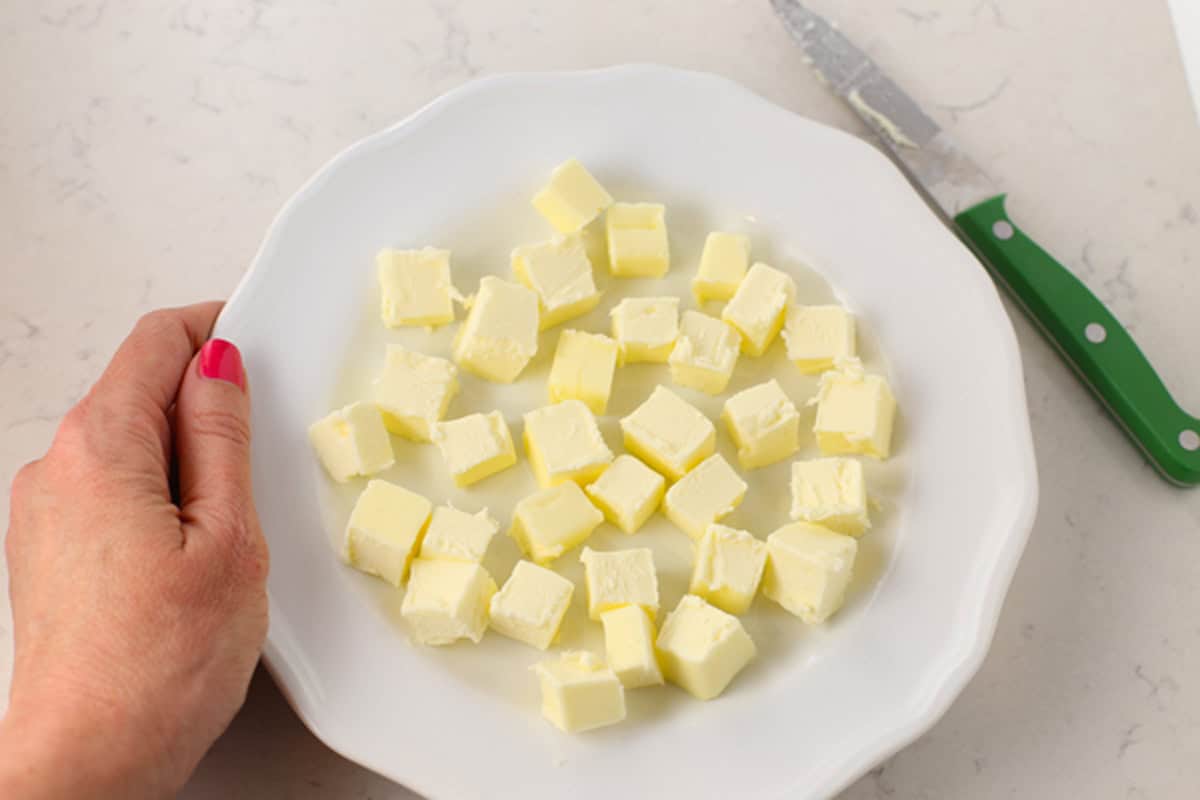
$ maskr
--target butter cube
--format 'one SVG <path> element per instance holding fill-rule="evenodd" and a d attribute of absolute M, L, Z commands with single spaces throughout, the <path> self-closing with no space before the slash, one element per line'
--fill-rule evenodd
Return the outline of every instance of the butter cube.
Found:
<path fill-rule="evenodd" d="M 657 646 L 664 675 L 668 681 L 684 689 L 699 699 L 708 700 L 720 695 L 732 680 L 756 655 L 756 647 L 737 618 L 714 607 L 699 597 L 689 594 L 682 598 L 674 611 L 669 614 L 658 636 Z"/>
<path fill-rule="evenodd" d="M 331 413 L 311 426 L 308 431 L 310 441 L 324 467 L 334 480 L 343 483 L 355 476 L 368 476 L 389 468 L 395 463 L 391 442 L 379 411 L 374 405 L 359 402 L 351 404 Z"/>
<path fill-rule="evenodd" d="M 550 570 L 527 561 L 519 561 L 502 588 L 491 600 L 490 615 L 492 628 L 501 634 L 543 650 L 549 647 L 557 635 L 574 591 L 574 583 Z"/>
<path fill-rule="evenodd" d="M 610 313 L 614 338 L 618 345 L 621 364 L 644 362 L 666 363 L 676 342 L 679 332 L 679 299 L 672 297 L 624 298 Z"/>
<path fill-rule="evenodd" d="M 611 275 L 621 277 L 662 277 L 669 269 L 669 248 L 664 205 L 649 203 L 615 203 L 608 208 L 606 215 L 606 232 Z"/>
<path fill-rule="evenodd" d="M 376 257 L 378 279 L 381 287 L 381 313 L 384 324 L 389 327 L 414 326 L 435 326 L 452 322 L 455 318 L 453 302 L 458 295 L 451 281 L 449 251 L 426 247 L 419 250 L 381 250 Z"/>
<path fill-rule="evenodd" d="M 534 196 L 532 203 L 536 210 L 560 232 L 566 234 L 577 232 L 593 220 L 613 203 L 613 198 L 609 194 L 578 160 L 570 159 L 554 168 L 549 183 Z"/>
<path fill-rule="evenodd" d="M 397 587 L 406 579 L 411 561 L 417 551 L 430 516 L 432 505 L 427 499 L 403 487 L 381 480 L 371 480 L 356 501 L 345 531 L 343 556 L 349 565 L 367 574 L 377 576 Z"/>
<path fill-rule="evenodd" d="M 539 302 L 536 293 L 520 285 L 487 276 L 481 279 L 478 292 L 473 299 L 466 319 L 458 331 L 453 344 L 453 358 L 459 365 L 484 379 L 502 383 L 512 383 L 537 352 L 539 324 Z"/>
<path fill-rule="evenodd" d="M 540 680 L 543 716 L 562 731 L 570 733 L 580 732 L 621 722 L 626 716 L 624 689 L 616 675 L 591 653 L 567 651 L 557 658 L 547 660 L 535 665 L 534 669 Z"/>
<path fill-rule="evenodd" d="M 601 415 L 605 413 L 611 392 L 618 352 L 616 343 L 607 336 L 568 329 L 563 331 L 559 337 L 548 381 L 549 402 L 554 403 L 572 399 L 582 401 L 594 414 Z"/>
<path fill-rule="evenodd" d="M 791 519 L 819 524 L 835 531 L 858 537 L 870 526 L 863 469 L 859 461 L 846 458 L 832 457 L 793 462 L 791 477 Z"/>
<path fill-rule="evenodd" d="M 576 483 L 568 481 L 542 490 L 519 501 L 515 507 L 510 534 L 525 554 L 539 564 L 549 563 L 570 549 L 584 542 L 604 519 L 602 513 L 593 506 Z"/>
<path fill-rule="evenodd" d="M 822 372 L 833 367 L 836 362 L 856 357 L 856 330 L 853 316 L 845 309 L 838 305 L 815 306 L 797 306 L 789 308 L 783 332 L 788 357 L 803 373 L 810 374 Z"/>
<path fill-rule="evenodd" d="M 689 592 L 703 598 L 713 605 L 732 614 L 741 614 L 750 608 L 760 583 L 767 559 L 767 545 L 747 532 L 717 524 L 711 524 L 699 541 Z"/>
<path fill-rule="evenodd" d="M 780 331 L 789 305 L 793 302 L 795 295 L 795 283 L 789 275 L 760 262 L 753 265 L 731 299 L 722 312 L 722 318 L 741 333 L 743 351 L 752 356 L 761 356 Z"/>
<path fill-rule="evenodd" d="M 594 416 L 587 406 L 580 400 L 567 400 L 525 413 L 524 439 L 528 456 L 540 485 L 544 487 L 554 486 L 565 481 L 573 481 L 580 484 L 592 481 L 613 461 L 613 455 L 602 437 Z"/>
<path fill-rule="evenodd" d="M 666 492 L 663 504 L 664 511 L 670 520 L 694 540 L 700 539 L 710 524 L 721 519 L 733 511 L 744 499 L 748 486 L 721 455 L 714 454 L 703 461 L 685 475 Z"/>
<path fill-rule="evenodd" d="M 413 640 L 421 644 L 441 646 L 463 639 L 478 643 L 487 629 L 489 604 L 497 590 L 495 582 L 483 567 L 475 563 L 417 559 L 412 566 L 412 573 L 401 608 L 401 616 L 408 622 Z"/>
<path fill-rule="evenodd" d="M 712 422 L 693 406 L 662 385 L 655 387 L 648 399 L 621 421 L 625 448 L 671 480 L 678 480 L 690 469 L 715 451 L 715 430 Z"/>
<path fill-rule="evenodd" d="M 643 609 L 637 606 L 624 606 L 604 613 L 600 617 L 604 632 L 606 655 L 609 666 L 626 689 L 660 685 L 664 682 L 654 643 L 656 633 L 653 621 Z"/>
<path fill-rule="evenodd" d="M 702 305 L 709 300 L 730 300 L 746 274 L 749 262 L 750 244 L 749 237 L 740 234 L 712 232 L 706 238 L 697 275 L 692 282 L 692 290 L 698 304 Z"/>
<path fill-rule="evenodd" d="M 842 363 L 840 370 L 827 372 L 822 375 L 820 388 L 816 397 L 817 411 L 813 430 L 820 450 L 826 454 L 863 454 L 882 459 L 889 456 L 896 404 L 886 379 L 877 375 L 865 375 L 857 359 Z"/>
<path fill-rule="evenodd" d="M 374 381 L 374 400 L 382 413 L 384 423 L 391 432 L 415 441 L 429 442 L 432 426 L 444 417 L 450 402 L 459 391 L 456 366 L 444 359 L 420 354 L 397 344 L 388 344 L 383 370 Z"/>
<path fill-rule="evenodd" d="M 599 620 L 602 613 L 628 605 L 637 605 L 653 618 L 657 613 L 659 605 L 658 585 L 652 551 L 648 548 L 635 548 L 615 551 L 599 552 L 585 547 L 580 558 L 585 568 L 585 579 L 588 592 L 589 617 L 593 620 Z"/>
<path fill-rule="evenodd" d="M 797 451 L 799 444 L 799 414 L 796 407 L 783 391 L 775 379 L 740 391 L 728 399 L 723 408 L 722 417 L 734 442 L 738 448 L 738 459 L 743 469 L 755 469 L 786 459 Z"/>
<path fill-rule="evenodd" d="M 763 594 L 809 624 L 820 624 L 841 607 L 851 577 L 858 544 L 854 538 L 805 522 L 793 522 L 777 530 L 767 538 L 768 562 L 763 581 Z"/>
<path fill-rule="evenodd" d="M 516 453 L 508 426 L 499 410 L 486 414 L 476 413 L 453 420 L 435 424 L 432 433 L 432 440 L 438 447 L 457 487 L 465 487 L 510 467 L 516 463 Z"/>
<path fill-rule="evenodd" d="M 490 542 L 498 531 L 498 524 L 485 509 L 475 514 L 470 514 L 448 505 L 435 508 L 420 549 L 419 558 L 427 560 L 447 560 L 479 563 L 483 560 Z"/>
<path fill-rule="evenodd" d="M 627 534 L 632 534 L 641 528 L 661 503 L 665 488 L 665 479 L 634 456 L 622 454 L 591 484 L 586 487 L 587 494 L 602 512 L 607 520 Z"/>
<path fill-rule="evenodd" d="M 574 235 L 516 248 L 511 255 L 512 270 L 520 283 L 538 294 L 540 312 L 539 327 L 543 330 L 588 312 L 598 304 L 600 297 L 594 281 L 592 266 L 582 239 Z"/>
<path fill-rule="evenodd" d="M 683 313 L 678 340 L 669 358 L 671 375 L 674 383 L 714 395 L 723 392 L 727 387 L 738 358 L 740 343 L 739 335 L 735 329 L 721 320 L 699 312 L 688 310 Z"/>

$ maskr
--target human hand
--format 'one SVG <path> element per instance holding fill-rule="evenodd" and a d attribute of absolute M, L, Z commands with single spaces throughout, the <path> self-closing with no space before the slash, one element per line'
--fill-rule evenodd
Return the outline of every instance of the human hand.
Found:
<path fill-rule="evenodd" d="M 227 342 L 206 340 L 221 303 L 152 312 L 140 321 L 88 395 L 64 417 L 46 457 L 23 468 L 13 481 L 10 524 L 6 544 L 16 647 L 9 711 L 0 724 L 0 797 L 162 797 L 175 793 L 241 705 L 267 629 L 267 551 L 252 500 L 249 459 L 249 401 L 240 353 Z"/>

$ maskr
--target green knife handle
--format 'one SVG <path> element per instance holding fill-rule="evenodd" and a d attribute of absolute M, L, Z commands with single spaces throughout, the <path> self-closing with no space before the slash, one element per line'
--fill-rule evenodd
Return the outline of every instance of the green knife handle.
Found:
<path fill-rule="evenodd" d="M 1082 379 L 1102 401 L 1165 477 L 1184 486 L 1200 483 L 1200 420 L 1183 412 L 1134 340 L 1107 308 L 1082 282 L 1027 236 L 1006 216 L 1004 195 L 999 195 L 961 212 L 954 220 L 962 233 L 1065 357 Z"/>

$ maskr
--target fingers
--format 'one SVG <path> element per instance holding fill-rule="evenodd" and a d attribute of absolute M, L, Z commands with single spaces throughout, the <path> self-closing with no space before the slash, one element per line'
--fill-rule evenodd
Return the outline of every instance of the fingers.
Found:
<path fill-rule="evenodd" d="M 193 357 L 208 336 L 222 303 L 209 302 L 189 306 L 155 311 L 143 316 L 121 345 L 98 381 L 71 417 L 77 423 L 80 416 L 84 417 L 83 426 L 104 428 L 102 432 L 92 431 L 91 439 L 104 443 L 124 460 L 152 458 L 156 469 L 163 471 L 169 459 L 171 441 L 167 413 L 175 399 L 184 375 Z M 136 471 L 138 464 L 125 464 Z M 86 414 L 75 413 L 86 408 Z"/>
<path fill-rule="evenodd" d="M 141 396 L 164 414 L 174 400 L 185 372 L 194 355 L 205 341 L 223 304 L 219 302 L 209 302 L 182 307 L 157 310 L 142 317 L 118 350 L 94 389 L 96 398 Z"/>
<path fill-rule="evenodd" d="M 200 530 L 201 535 L 252 553 L 259 547 L 260 535 L 251 490 L 250 447 L 250 404 L 242 358 L 237 348 L 226 340 L 214 339 L 205 344 L 185 374 L 176 399 L 175 416 L 175 455 L 178 467 L 180 505 L 185 524 Z"/>

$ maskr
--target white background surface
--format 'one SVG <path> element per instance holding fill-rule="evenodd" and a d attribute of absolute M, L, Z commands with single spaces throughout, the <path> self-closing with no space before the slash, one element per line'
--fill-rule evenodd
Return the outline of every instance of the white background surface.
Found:
<path fill-rule="evenodd" d="M 1179 40 L 1180 47 L 1193 99 L 1197 106 L 1197 114 L 1200 119 L 1200 4 L 1186 0 L 1168 0 L 1168 6 L 1171 12 Z"/>
<path fill-rule="evenodd" d="M 0 250 L 0 482 L 44 450 L 59 416 L 89 386 L 137 314 L 156 306 L 228 295 L 281 202 L 333 153 L 470 77 L 506 70 L 581 67 L 649 60 L 721 72 L 788 108 L 858 133 L 860 126 L 811 78 L 765 2 L 612 2 L 572 8 L 563 2 L 307 4 L 270 3 L 18 0 L 0 7 Z M 1200 493 L 1175 490 L 1158 479 L 1023 319 L 1018 319 L 1042 481 L 1041 512 L 984 668 L 939 726 L 849 790 L 847 798 L 971 796 L 1186 797 L 1200 781 L 1200 580 Z M 1200 139 L 1165 3 L 1029 1 L 913 0 L 899 4 L 812 1 L 815 10 L 838 13 L 843 27 L 930 108 L 1013 193 L 1012 211 L 1030 233 L 1074 269 L 1135 333 L 1184 404 L 1200 412 L 1196 260 L 1200 237 Z M 336 757 L 308 735 L 264 676 L 257 677 L 245 711 L 203 764 L 184 796 L 405 798 L 405 791 Z M 0 680 L 7 682 L 11 653 L 7 614 L 0 614 Z"/>

